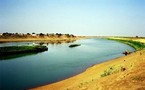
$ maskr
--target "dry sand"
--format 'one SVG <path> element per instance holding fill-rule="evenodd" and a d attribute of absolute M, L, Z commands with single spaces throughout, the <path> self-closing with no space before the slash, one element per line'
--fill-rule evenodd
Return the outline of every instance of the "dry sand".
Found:
<path fill-rule="evenodd" d="M 0 37 L 0 42 L 15 42 L 28 41 L 54 41 L 52 42 L 59 41 L 67 41 L 71 40 L 69 41 L 76 40 L 80 39 L 80 37 L 76 37 L 74 38 L 19 38 L 5 39 L 1 39 Z"/>
<path fill-rule="evenodd" d="M 143 50 L 137 51 L 127 56 L 120 57 L 103 63 L 97 64 L 87 69 L 87 70 L 80 74 L 70 78 L 51 84 L 38 87 L 31 89 L 34 90 L 145 90 L 145 49 Z M 105 73 L 104 72 L 105 70 L 110 73 L 111 74 L 103 77 L 100 76 Z"/>

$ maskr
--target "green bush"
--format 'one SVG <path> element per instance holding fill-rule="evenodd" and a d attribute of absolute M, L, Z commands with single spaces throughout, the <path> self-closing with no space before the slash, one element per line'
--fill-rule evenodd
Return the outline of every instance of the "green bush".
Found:
<path fill-rule="evenodd" d="M 107 76 L 111 74 L 113 70 L 113 67 L 111 67 L 109 68 L 102 73 L 104 74 L 101 74 L 101 77 Z"/>

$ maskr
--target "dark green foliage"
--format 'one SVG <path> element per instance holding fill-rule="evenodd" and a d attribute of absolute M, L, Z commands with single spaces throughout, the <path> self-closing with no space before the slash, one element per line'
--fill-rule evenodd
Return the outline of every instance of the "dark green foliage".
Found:
<path fill-rule="evenodd" d="M 0 47 L 0 56 L 5 56 L 17 54 L 28 53 L 36 52 L 34 53 L 39 52 L 40 52 L 48 50 L 49 49 L 45 46 L 35 45 L 37 46 L 12 46 Z"/>
<path fill-rule="evenodd" d="M 44 37 L 46 35 L 42 33 L 39 34 L 40 37 Z"/>
<path fill-rule="evenodd" d="M 71 47 L 69 48 L 80 46 L 82 44 L 72 44 L 68 46 Z"/>

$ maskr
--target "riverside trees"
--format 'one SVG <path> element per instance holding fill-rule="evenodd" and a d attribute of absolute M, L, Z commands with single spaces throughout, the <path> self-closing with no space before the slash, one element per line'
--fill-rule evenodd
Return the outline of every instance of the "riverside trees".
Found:
<path fill-rule="evenodd" d="M 47 37 L 50 38 L 62 38 L 60 37 L 72 38 L 77 37 L 72 34 L 67 34 L 55 33 L 57 34 L 52 33 L 48 33 L 44 34 L 45 33 L 40 33 L 36 34 L 35 32 L 31 33 L 25 33 L 27 34 L 23 33 L 12 33 L 4 32 L 6 33 L 1 33 L 0 36 L 0 38 L 5 38 L 3 39 L 8 38 L 36 38 L 34 37 L 41 38 Z"/>

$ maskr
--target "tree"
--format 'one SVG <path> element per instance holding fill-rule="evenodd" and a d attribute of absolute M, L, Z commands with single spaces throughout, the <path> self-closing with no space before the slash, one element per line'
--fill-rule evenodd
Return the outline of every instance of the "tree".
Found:
<path fill-rule="evenodd" d="M 34 32 L 31 34 L 36 34 Z"/>
<path fill-rule="evenodd" d="M 27 33 L 27 35 L 32 35 L 29 33 Z"/>
<path fill-rule="evenodd" d="M 60 33 L 56 33 L 56 34 L 57 37 L 61 37 L 63 35 Z"/>
<path fill-rule="evenodd" d="M 8 34 L 10 33 L 6 32 L 2 34 L 3 36 L 10 35 Z"/>
<path fill-rule="evenodd" d="M 138 38 L 138 36 L 135 37 Z"/>
<path fill-rule="evenodd" d="M 39 34 L 40 37 L 44 37 L 46 35 L 42 33 Z"/>

